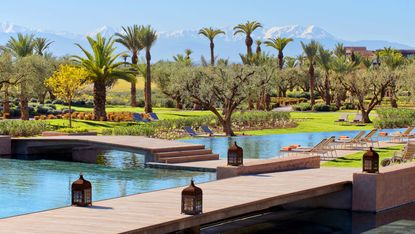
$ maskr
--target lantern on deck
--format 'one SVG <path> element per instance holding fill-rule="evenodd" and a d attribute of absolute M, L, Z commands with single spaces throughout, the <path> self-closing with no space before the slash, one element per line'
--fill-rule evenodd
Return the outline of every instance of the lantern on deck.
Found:
<path fill-rule="evenodd" d="M 196 186 L 195 185 L 193 180 L 192 178 L 190 185 L 182 191 L 182 202 L 181 213 L 189 215 L 194 215 L 201 214 L 202 212 L 202 198 L 203 194 L 202 189 Z"/>
<path fill-rule="evenodd" d="M 377 152 L 373 151 L 373 149 L 371 146 L 370 148 L 363 156 L 363 162 L 362 164 L 363 168 L 363 172 L 372 173 L 378 173 L 379 171 L 379 155 Z"/>
<path fill-rule="evenodd" d="M 228 165 L 234 166 L 238 166 L 243 165 L 243 150 L 242 148 L 238 146 L 236 142 L 234 142 L 234 143 L 228 150 Z"/>
<path fill-rule="evenodd" d="M 90 182 L 84 179 L 83 175 L 81 173 L 79 179 L 72 183 L 71 192 L 72 190 L 72 205 L 76 206 L 80 206 L 84 207 L 92 205 L 92 186 Z"/>

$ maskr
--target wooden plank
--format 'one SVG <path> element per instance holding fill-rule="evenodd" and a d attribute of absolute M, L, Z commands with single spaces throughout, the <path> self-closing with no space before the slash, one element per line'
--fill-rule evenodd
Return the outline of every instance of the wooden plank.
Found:
<path fill-rule="evenodd" d="M 139 233 L 164 233 L 223 219 L 285 203 L 329 193 L 341 190 L 344 185 L 351 182 L 353 173 L 360 169 L 330 168 L 315 169 L 292 171 L 257 175 L 243 176 L 206 183 L 198 185 L 204 190 L 204 213 L 197 216 L 189 216 L 180 214 L 180 197 L 182 188 L 176 188 L 140 194 L 97 202 L 90 208 L 69 207 L 14 217 L 0 219 L 0 231 L 7 233 L 81 233 L 85 232 L 104 233 L 118 233 L 122 232 Z"/>

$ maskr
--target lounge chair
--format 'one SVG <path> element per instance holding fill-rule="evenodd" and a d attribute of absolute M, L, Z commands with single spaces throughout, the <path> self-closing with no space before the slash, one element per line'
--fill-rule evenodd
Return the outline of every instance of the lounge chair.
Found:
<path fill-rule="evenodd" d="M 308 154 L 312 155 L 317 154 L 317 155 L 321 154 L 323 157 L 326 153 L 328 156 L 328 152 L 332 151 L 330 150 L 328 150 L 330 141 L 331 141 L 331 138 L 326 138 L 328 139 L 324 139 L 313 147 L 312 148 L 304 147 L 300 147 L 292 149 L 282 149 L 279 151 L 283 157 L 286 153 L 287 153 L 289 157 L 290 153 L 299 154 Z"/>
<path fill-rule="evenodd" d="M 334 121 L 337 123 L 348 123 L 348 116 L 350 115 L 346 114 L 341 114 L 338 120 Z"/>
<path fill-rule="evenodd" d="M 381 164 L 383 167 L 388 166 L 391 164 L 402 163 L 410 162 L 413 160 L 415 153 L 415 142 L 408 142 L 403 151 L 399 152 L 395 152 L 394 156 L 390 158 L 386 158 L 381 161 Z"/>
<path fill-rule="evenodd" d="M 361 143 L 369 147 L 369 143 L 370 143 L 372 147 L 373 147 L 376 142 L 379 148 L 380 146 L 379 141 L 378 139 L 374 140 L 373 137 L 377 132 L 378 130 L 376 129 L 371 130 L 365 137 L 363 137 L 360 141 Z"/>
<path fill-rule="evenodd" d="M 225 134 L 216 134 L 206 125 L 201 125 L 200 127 L 204 133 L 205 133 L 209 136 L 225 136 Z"/>
<path fill-rule="evenodd" d="M 394 140 L 402 141 L 405 139 L 403 138 L 408 138 L 408 141 L 411 138 L 415 138 L 415 135 L 411 134 L 415 127 L 411 126 L 412 127 L 408 127 L 405 131 L 401 133 L 399 132 L 388 135 L 388 137 L 392 138 L 392 142 Z"/>
<path fill-rule="evenodd" d="M 200 136 L 189 126 L 184 126 L 184 130 L 191 136 L 193 137 Z"/>
<path fill-rule="evenodd" d="M 351 147 L 356 146 L 357 148 L 357 145 L 361 144 L 361 141 L 360 141 L 365 134 L 365 131 L 360 131 L 355 137 L 351 138 L 343 138 L 336 139 L 333 143 L 336 145 L 342 145 L 344 149 L 347 145 L 353 146 Z"/>
<path fill-rule="evenodd" d="M 149 113 L 150 116 L 153 121 L 155 121 L 159 120 L 158 116 L 156 115 L 158 114 L 151 112 L 153 113 Z"/>
<path fill-rule="evenodd" d="M 362 114 L 356 114 L 356 115 L 352 122 L 349 123 L 357 125 L 363 125 L 361 126 L 365 125 L 364 123 Z"/>
<path fill-rule="evenodd" d="M 142 115 L 138 113 L 134 113 L 133 116 L 133 120 L 139 122 L 150 122 L 150 120 L 146 119 L 141 116 Z"/>

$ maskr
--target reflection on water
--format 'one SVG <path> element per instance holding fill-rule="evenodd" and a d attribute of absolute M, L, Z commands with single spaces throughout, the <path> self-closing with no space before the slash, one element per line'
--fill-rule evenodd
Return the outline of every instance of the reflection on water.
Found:
<path fill-rule="evenodd" d="M 214 234 L 218 233 L 225 234 L 242 234 L 246 233 L 255 234 L 288 233 L 292 234 L 301 233 L 345 233 L 361 233 L 386 224 L 400 220 L 415 220 L 415 203 L 410 204 L 378 213 L 352 212 L 348 210 L 326 209 L 287 210 L 280 210 L 246 219 L 242 219 L 232 222 L 206 228 L 201 232 L 204 234 Z"/>
<path fill-rule="evenodd" d="M 268 135 L 260 136 L 249 136 L 227 137 L 217 137 L 195 138 L 184 140 L 181 141 L 199 144 L 203 144 L 208 148 L 212 149 L 214 153 L 219 154 L 221 158 L 225 158 L 229 147 L 232 142 L 235 141 L 244 149 L 244 158 L 269 158 L 278 156 L 278 152 L 282 147 L 294 144 L 299 144 L 304 147 L 311 147 L 318 143 L 323 139 L 333 136 L 337 137 L 344 136 L 354 137 L 359 131 L 339 131 L 337 132 L 321 132 L 309 133 L 287 134 Z M 389 129 L 381 131 L 390 132 L 402 131 L 404 129 Z"/>
<path fill-rule="evenodd" d="M 210 181 L 215 179 L 215 174 L 211 173 L 174 170 L 152 169 L 143 167 L 144 158 L 140 155 L 116 151 L 106 151 L 98 155 L 97 160 L 99 164 L 93 164 L 47 160 L 30 160 L 0 159 L 0 218 L 4 217 L 49 209 L 66 206 L 70 204 L 70 184 L 79 177 L 81 171 L 89 181 L 93 183 L 93 199 L 94 201 L 145 192 L 187 185 L 190 179 L 194 178 L 197 183 Z"/>

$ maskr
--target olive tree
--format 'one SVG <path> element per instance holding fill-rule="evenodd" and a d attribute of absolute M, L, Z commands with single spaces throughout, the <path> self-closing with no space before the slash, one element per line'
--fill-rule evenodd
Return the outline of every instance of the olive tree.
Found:
<path fill-rule="evenodd" d="M 232 65 L 228 66 L 204 67 L 184 67 L 184 73 L 180 73 L 180 77 L 176 77 L 174 84 L 179 89 L 182 99 L 190 101 L 212 112 L 217 118 L 219 123 L 221 124 L 226 135 L 231 136 L 235 135 L 232 129 L 232 115 L 235 111 L 252 93 L 256 91 L 259 83 L 254 75 L 256 71 L 253 67 L 238 65 Z M 222 107 L 223 111 L 218 110 Z"/>
<path fill-rule="evenodd" d="M 366 69 L 356 69 L 350 72 L 346 73 L 340 79 L 339 77 L 339 82 L 350 92 L 352 96 L 356 98 L 358 102 L 358 106 L 362 114 L 363 120 L 366 123 L 370 123 L 371 121 L 369 117 L 370 112 L 379 104 L 381 103 L 389 87 L 393 81 L 394 77 L 398 77 L 394 75 L 397 71 L 391 69 L 387 67 L 376 67 L 378 68 Z M 370 101 L 367 103 L 364 101 L 366 100 Z"/>

